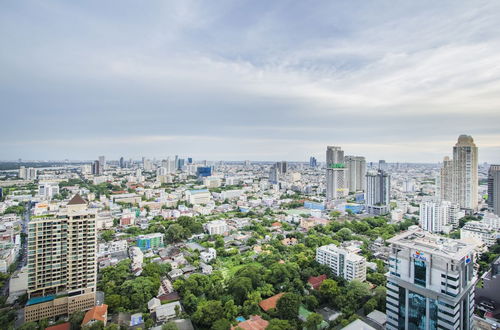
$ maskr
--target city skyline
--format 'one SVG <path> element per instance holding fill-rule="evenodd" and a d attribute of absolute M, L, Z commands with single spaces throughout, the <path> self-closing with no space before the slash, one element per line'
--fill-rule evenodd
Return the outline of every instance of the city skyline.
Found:
<path fill-rule="evenodd" d="M 0 35 L 6 46 L 0 55 L 2 135 L 0 159 L 92 159 L 101 153 L 115 159 L 124 154 L 136 158 L 167 154 L 188 154 L 197 159 L 218 159 L 301 160 L 313 156 L 323 160 L 324 145 L 339 145 L 351 154 L 402 162 L 439 161 L 449 153 L 449 145 L 460 134 L 472 135 L 480 149 L 479 162 L 500 163 L 500 114 L 498 110 L 500 85 L 499 3 L 442 2 L 438 4 L 405 2 L 395 6 L 391 2 L 342 4 L 324 2 L 317 6 L 301 3 L 266 3 L 244 2 L 205 5 L 193 2 L 151 2 L 146 5 L 124 1 L 119 7 L 99 2 L 74 3 L 59 1 L 41 3 L 27 1 L 5 4 L 0 13 Z"/>

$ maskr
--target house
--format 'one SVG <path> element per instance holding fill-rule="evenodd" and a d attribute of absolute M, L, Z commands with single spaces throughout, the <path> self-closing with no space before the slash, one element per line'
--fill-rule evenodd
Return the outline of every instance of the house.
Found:
<path fill-rule="evenodd" d="M 314 290 L 318 290 L 321 285 L 326 278 L 327 280 L 327 276 L 328 275 L 324 274 L 316 277 L 311 277 L 308 279 L 308 283 L 311 285 Z"/>
<path fill-rule="evenodd" d="M 371 326 L 359 319 L 356 320 L 345 327 L 341 329 L 343 330 L 376 330 L 375 328 Z"/>
<path fill-rule="evenodd" d="M 180 303 L 177 301 L 174 302 L 165 304 L 160 306 L 156 308 L 156 318 L 157 322 L 165 322 L 171 319 L 176 317 L 178 313 L 182 312 L 182 307 Z"/>
<path fill-rule="evenodd" d="M 152 313 L 156 310 L 157 307 L 161 306 L 161 301 L 157 298 L 152 298 L 148 303 L 148 308 L 151 314 Z"/>
<path fill-rule="evenodd" d="M 55 325 L 45 328 L 45 330 L 71 330 L 71 323 L 68 322 L 60 324 L 56 325 Z"/>
<path fill-rule="evenodd" d="M 208 251 L 204 251 L 200 253 L 200 257 L 204 263 L 208 263 L 213 260 L 216 259 L 217 254 L 215 249 L 211 248 L 209 248 Z"/>
<path fill-rule="evenodd" d="M 200 263 L 200 267 L 203 274 L 209 275 L 212 274 L 213 270 L 213 267 L 210 265 L 208 265 L 204 263 Z"/>
<path fill-rule="evenodd" d="M 174 269 L 168 273 L 168 277 L 173 281 L 174 281 L 183 275 L 183 271 L 180 269 Z"/>
<path fill-rule="evenodd" d="M 261 318 L 262 317 L 258 315 L 254 315 L 249 318 L 251 319 L 238 323 L 237 327 L 231 327 L 231 330 L 239 329 L 248 330 L 264 330 L 269 324 L 269 322 Z"/>
<path fill-rule="evenodd" d="M 378 324 L 380 327 L 385 328 L 387 322 L 387 318 L 386 314 L 380 311 L 376 310 L 375 310 L 370 313 L 367 316 L 368 319 Z"/>
<path fill-rule="evenodd" d="M 267 312 L 268 311 L 271 309 L 275 309 L 278 301 L 284 294 L 285 293 L 280 293 L 261 301 L 260 303 L 259 301 L 259 305 L 263 310 Z"/>
<path fill-rule="evenodd" d="M 100 321 L 102 321 L 105 326 L 107 322 L 107 312 L 108 306 L 105 304 L 101 304 L 103 305 L 95 306 L 88 311 L 86 313 L 84 317 L 82 322 L 82 326 L 91 325 L 95 322 Z"/>

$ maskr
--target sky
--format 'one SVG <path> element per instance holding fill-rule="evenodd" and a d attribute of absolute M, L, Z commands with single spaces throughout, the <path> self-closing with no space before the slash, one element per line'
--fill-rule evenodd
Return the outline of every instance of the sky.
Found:
<path fill-rule="evenodd" d="M 340 145 L 347 155 L 364 155 L 369 161 L 436 162 L 449 155 L 460 133 L 472 135 L 479 149 L 479 162 L 500 163 L 500 1 L 494 1 L 234 1 L 141 1 L 137 0 L 95 1 L 27 1 L 0 2 L 0 160 L 28 159 L 32 160 L 93 159 L 105 154 L 107 159 L 147 157 L 161 159 L 175 154 L 200 160 L 277 160 L 306 161 L 312 155 L 323 161 L 327 145 Z"/>

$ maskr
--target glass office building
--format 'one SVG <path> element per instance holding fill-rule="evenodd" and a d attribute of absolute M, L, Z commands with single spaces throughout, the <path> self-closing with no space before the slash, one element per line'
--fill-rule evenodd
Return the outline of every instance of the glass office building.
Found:
<path fill-rule="evenodd" d="M 474 289 L 476 281 L 473 268 L 473 254 L 475 246 L 429 233 L 415 226 L 408 231 L 395 237 L 390 240 L 392 252 L 389 261 L 389 270 L 387 286 L 387 329 L 420 329 L 424 330 L 441 329 L 472 329 L 472 315 L 474 307 Z"/>

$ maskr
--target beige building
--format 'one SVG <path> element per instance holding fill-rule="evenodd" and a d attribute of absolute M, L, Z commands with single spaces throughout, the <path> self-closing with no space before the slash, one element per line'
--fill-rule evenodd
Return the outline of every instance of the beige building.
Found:
<path fill-rule="evenodd" d="M 472 137 L 465 135 L 460 135 L 456 144 L 453 149 L 454 190 L 454 202 L 458 203 L 462 208 L 475 210 L 478 205 L 478 149 L 476 146 Z"/>
<path fill-rule="evenodd" d="M 68 203 L 66 207 L 56 214 L 33 217 L 29 221 L 28 244 L 28 301 L 25 308 L 25 321 L 29 322 L 61 315 L 70 314 L 76 311 L 87 310 L 93 307 L 95 303 L 96 281 L 96 235 L 95 214 L 87 209 L 87 203 L 79 195 L 75 195 Z"/>

